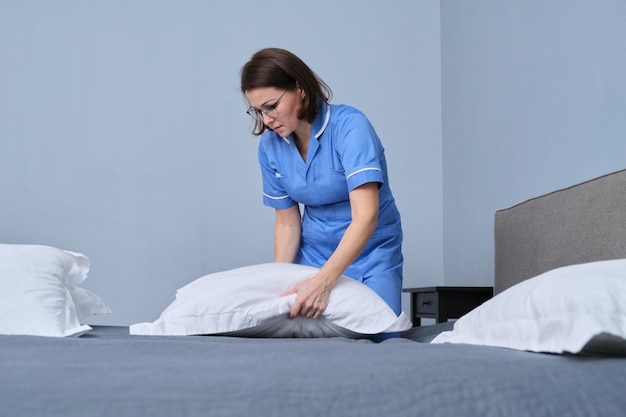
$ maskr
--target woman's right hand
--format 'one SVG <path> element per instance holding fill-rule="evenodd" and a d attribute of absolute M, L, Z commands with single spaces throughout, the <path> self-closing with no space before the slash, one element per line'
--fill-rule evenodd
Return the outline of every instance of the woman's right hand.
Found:
<path fill-rule="evenodd" d="M 285 296 L 292 294 L 297 294 L 296 300 L 289 313 L 289 318 L 292 319 L 299 315 L 306 317 L 315 319 L 319 318 L 328 306 L 332 285 L 328 285 L 322 277 L 316 275 L 297 284 L 291 289 L 280 295 Z"/>

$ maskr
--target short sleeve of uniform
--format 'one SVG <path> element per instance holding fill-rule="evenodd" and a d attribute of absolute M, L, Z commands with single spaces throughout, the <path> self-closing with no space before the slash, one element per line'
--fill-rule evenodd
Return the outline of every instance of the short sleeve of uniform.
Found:
<path fill-rule="evenodd" d="M 263 146 L 263 141 L 259 144 L 258 153 L 258 158 L 261 168 L 263 188 L 263 201 L 264 205 L 277 209 L 286 209 L 297 204 L 293 199 L 291 199 L 280 183 L 280 173 L 274 168 L 270 164 L 267 152 L 272 150 Z"/>
<path fill-rule="evenodd" d="M 347 114 L 340 114 L 342 121 L 338 124 L 339 130 L 337 139 L 337 151 L 340 156 L 345 174 L 348 187 L 350 191 L 368 182 L 384 183 L 384 178 L 382 162 L 383 158 L 383 150 L 382 145 L 373 127 L 365 115 L 352 108 Z"/>

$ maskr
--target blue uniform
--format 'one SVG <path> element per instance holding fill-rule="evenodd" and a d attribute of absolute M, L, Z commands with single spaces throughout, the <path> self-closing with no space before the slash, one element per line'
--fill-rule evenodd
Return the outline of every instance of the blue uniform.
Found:
<path fill-rule="evenodd" d="M 371 182 L 379 183 L 379 211 L 377 227 L 364 250 L 355 262 L 343 274 L 364 283 L 375 291 L 400 315 L 403 258 L 401 250 L 402 233 L 400 216 L 388 183 L 386 162 L 382 145 L 373 127 L 365 115 L 355 108 L 343 105 L 327 105 L 316 117 L 312 124 L 312 131 L 306 161 L 301 157 L 292 137 L 283 138 L 269 129 L 261 137 L 258 152 L 263 181 L 263 201 L 265 205 L 278 209 L 285 209 L 299 203 L 304 206 L 300 247 L 295 262 L 320 268 L 334 252 L 351 221 L 349 192 L 359 186 Z"/>

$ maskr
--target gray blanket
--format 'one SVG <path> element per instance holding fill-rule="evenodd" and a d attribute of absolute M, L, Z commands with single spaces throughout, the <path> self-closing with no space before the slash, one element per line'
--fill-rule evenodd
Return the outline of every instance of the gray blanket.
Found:
<path fill-rule="evenodd" d="M 400 338 L 377 343 L 368 340 L 332 339 L 255 339 L 220 337 L 161 337 L 129 336 L 125 327 L 97 327 L 85 337 L 63 339 L 21 336 L 0 336 L 0 417 L 67 416 L 151 416 L 313 416 L 318 417 L 345 416 L 429 416 L 570 416 L 619 416 L 626 410 L 626 359 L 539 354 L 496 348 L 462 345 L 431 345 L 426 342 L 445 326 L 412 329 Z"/>

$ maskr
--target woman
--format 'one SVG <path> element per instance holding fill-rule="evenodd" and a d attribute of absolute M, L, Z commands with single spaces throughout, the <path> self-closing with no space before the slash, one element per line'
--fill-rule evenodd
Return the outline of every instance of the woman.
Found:
<path fill-rule="evenodd" d="M 349 106 L 328 104 L 332 95 L 329 87 L 297 56 L 283 49 L 269 48 L 256 52 L 241 70 L 241 89 L 250 105 L 248 112 L 255 122 L 253 133 L 261 136 L 258 153 L 262 174 L 264 204 L 277 210 L 274 237 L 274 261 L 309 265 L 320 268 L 319 272 L 282 295 L 297 293 L 296 301 L 288 317 L 302 316 L 319 318 L 327 306 L 331 290 L 342 274 L 363 283 L 379 294 L 398 315 L 401 310 L 401 298 L 403 257 L 401 252 L 402 234 L 400 216 L 389 186 L 384 151 L 377 134 L 364 114 Z M 305 208 L 301 217 L 300 205 Z"/>

